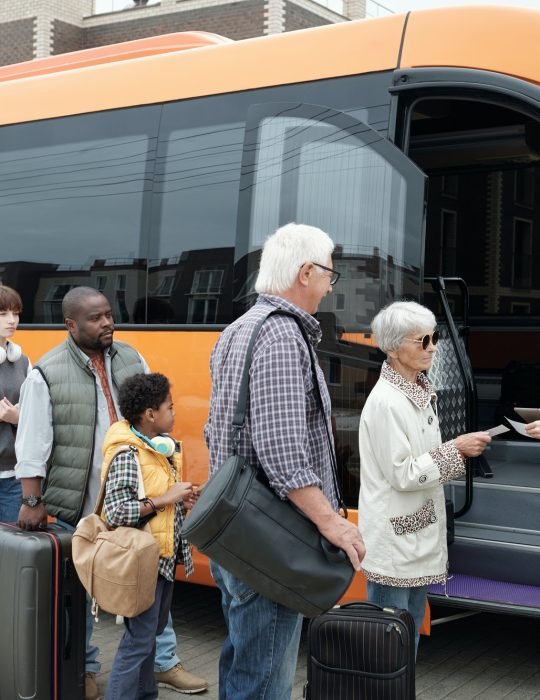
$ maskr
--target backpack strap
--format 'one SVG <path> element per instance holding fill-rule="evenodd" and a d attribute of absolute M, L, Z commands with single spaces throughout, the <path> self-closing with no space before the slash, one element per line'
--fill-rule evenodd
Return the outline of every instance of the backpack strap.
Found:
<path fill-rule="evenodd" d="M 145 495 L 144 486 L 140 464 L 140 463 L 137 457 L 137 448 L 132 445 L 127 444 L 123 445 L 120 445 L 114 452 L 109 461 L 104 475 L 101 484 L 93 513 L 99 515 L 102 510 L 105 496 L 107 480 L 112 462 L 115 460 L 118 455 L 127 452 L 131 452 L 134 454 L 138 470 L 138 497 L 140 501 Z"/>

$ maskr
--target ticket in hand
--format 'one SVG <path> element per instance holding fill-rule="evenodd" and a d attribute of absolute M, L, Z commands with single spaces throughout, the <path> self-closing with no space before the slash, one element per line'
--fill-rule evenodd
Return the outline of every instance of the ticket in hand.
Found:
<path fill-rule="evenodd" d="M 525 430 L 525 425 L 527 424 L 517 422 L 512 420 L 505 416 L 505 418 L 515 431 L 522 435 L 526 437 L 530 437 Z"/>
<path fill-rule="evenodd" d="M 511 431 L 510 430 L 509 428 L 501 424 L 501 425 L 492 428 L 486 431 L 492 437 L 507 432 Z"/>

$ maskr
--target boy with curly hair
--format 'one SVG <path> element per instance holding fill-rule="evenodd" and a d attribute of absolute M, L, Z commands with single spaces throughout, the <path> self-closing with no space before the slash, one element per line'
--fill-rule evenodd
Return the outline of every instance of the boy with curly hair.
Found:
<path fill-rule="evenodd" d="M 168 378 L 161 374 L 137 374 L 126 380 L 119 389 L 119 406 L 124 419 L 113 424 L 107 432 L 103 447 L 105 471 L 112 456 L 122 446 L 130 447 L 115 456 L 110 465 L 106 488 L 103 513 L 109 527 L 140 526 L 142 522 L 149 522 L 152 532 L 160 547 L 160 555 L 155 602 L 148 610 L 133 618 L 124 618 L 125 630 L 114 659 L 104 700 L 132 700 L 158 698 L 158 692 L 154 674 L 155 638 L 164 630 L 170 610 L 177 560 L 182 559 L 187 577 L 193 572 L 190 546 L 181 538 L 180 531 L 185 514 L 185 503 L 189 506 L 195 497 L 191 483 L 181 481 L 181 468 L 182 458 L 180 446 L 168 433 L 172 430 L 175 415 Z M 143 480 L 145 497 L 139 501 L 138 490 L 138 468 L 139 464 Z"/>

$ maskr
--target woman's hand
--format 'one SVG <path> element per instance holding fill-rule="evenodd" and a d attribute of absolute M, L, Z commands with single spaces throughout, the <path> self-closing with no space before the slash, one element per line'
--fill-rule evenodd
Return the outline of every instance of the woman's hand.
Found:
<path fill-rule="evenodd" d="M 9 423 L 13 425 L 17 425 L 19 420 L 19 409 L 18 405 L 13 405 L 5 396 L 0 402 L 0 421 Z"/>
<path fill-rule="evenodd" d="M 476 457 L 483 453 L 486 447 L 491 441 L 491 437 L 487 431 L 480 431 L 479 432 L 469 433 L 461 435 L 453 440 L 455 446 L 464 457 Z"/>
<path fill-rule="evenodd" d="M 540 439 L 540 420 L 537 420 L 526 425 L 524 428 L 529 437 L 533 438 Z"/>

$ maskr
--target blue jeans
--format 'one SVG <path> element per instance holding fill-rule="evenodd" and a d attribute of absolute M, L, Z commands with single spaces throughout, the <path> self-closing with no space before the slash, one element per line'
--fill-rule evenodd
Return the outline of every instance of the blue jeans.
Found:
<path fill-rule="evenodd" d="M 21 482 L 14 477 L 10 477 L 0 479 L 0 522 L 16 523 L 18 519 L 22 495 Z"/>
<path fill-rule="evenodd" d="M 158 690 L 154 675 L 154 662 L 156 647 L 156 636 L 162 632 L 166 626 L 170 610 L 174 582 L 167 580 L 160 575 L 157 580 L 155 603 L 146 611 L 135 617 L 124 619 L 125 630 L 118 647 L 113 663 L 105 695 L 105 700 L 155 700 L 158 696 Z"/>
<path fill-rule="evenodd" d="M 173 626 L 172 616 L 169 611 L 169 614 L 166 626 L 162 633 L 157 637 L 156 652 L 154 664 L 154 672 L 165 672 L 171 669 L 181 662 L 177 655 L 176 644 L 177 641 Z"/>
<path fill-rule="evenodd" d="M 262 596 L 221 567 L 211 561 L 211 572 L 222 595 L 222 606 L 228 633 L 221 652 L 219 664 L 219 700 L 288 700 L 291 696 L 296 667 L 302 622 L 302 616 Z"/>
<path fill-rule="evenodd" d="M 427 597 L 427 586 L 407 588 L 408 587 L 397 587 L 387 586 L 368 581 L 367 585 L 368 601 L 383 606 L 387 606 L 404 609 L 408 610 L 413 618 L 415 625 L 415 653 L 417 653 L 419 640 L 419 630 L 424 617 Z"/>

